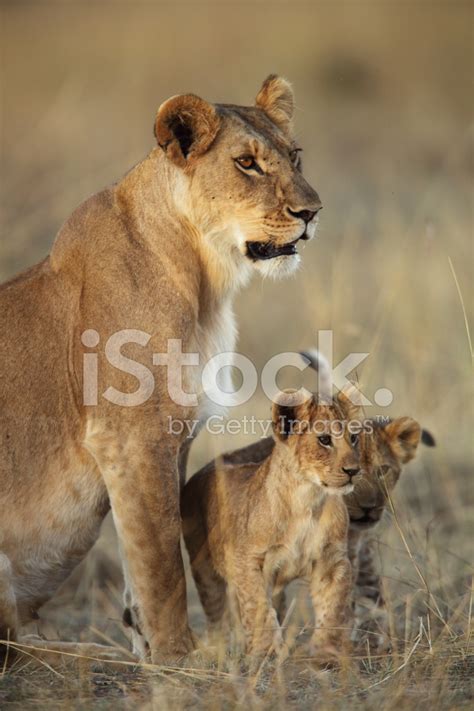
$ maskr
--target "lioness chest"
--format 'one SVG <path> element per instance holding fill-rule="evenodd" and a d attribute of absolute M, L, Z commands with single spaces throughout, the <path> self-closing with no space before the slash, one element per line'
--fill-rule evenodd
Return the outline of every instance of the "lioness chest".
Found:
<path fill-rule="evenodd" d="M 199 356 L 197 365 L 183 368 L 184 374 L 183 378 L 188 393 L 194 393 L 197 397 L 197 417 L 201 424 L 210 416 L 224 414 L 226 410 L 225 401 L 233 390 L 231 371 L 231 366 L 236 343 L 237 330 L 230 300 L 225 300 L 207 313 L 204 318 L 197 322 L 189 348 Z"/>

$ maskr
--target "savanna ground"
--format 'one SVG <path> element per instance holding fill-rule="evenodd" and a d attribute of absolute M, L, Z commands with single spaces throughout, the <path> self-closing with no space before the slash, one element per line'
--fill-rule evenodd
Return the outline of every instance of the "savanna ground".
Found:
<path fill-rule="evenodd" d="M 240 332 L 239 349 L 259 367 L 275 353 L 315 345 L 317 329 L 333 329 L 336 362 L 351 351 L 371 353 L 358 375 L 368 397 L 380 387 L 391 388 L 396 398 L 384 414 L 411 414 L 436 435 L 437 449 L 423 451 L 406 470 L 393 499 L 397 516 L 388 516 L 380 536 L 380 564 L 387 593 L 395 651 L 385 658 L 357 657 L 339 672 L 318 672 L 309 661 L 292 659 L 281 669 L 264 668 L 257 674 L 235 655 L 180 671 L 119 667 L 109 670 L 84 660 L 55 670 L 33 667 L 26 657 L 0 679 L 0 705 L 7 708 L 234 708 L 409 709 L 414 708 L 455 709 L 472 704 L 471 589 L 473 516 L 471 350 L 468 325 L 472 317 L 472 180 L 473 158 L 472 88 L 473 12 L 468 2 L 421 2 L 248 3 L 2 3 L 2 213 L 0 275 L 3 280 L 46 254 L 58 228 L 78 202 L 120 176 L 152 146 L 151 126 L 157 105 L 170 95 L 189 90 L 215 101 L 250 102 L 268 72 L 281 72 L 294 82 L 297 100 L 296 126 L 304 149 L 305 173 L 321 194 L 324 206 L 319 237 L 305 248 L 302 270 L 290 282 L 254 282 L 236 302 Z M 49 638 L 79 639 L 128 645 L 121 624 L 121 581 L 113 523 L 107 520 L 97 546 L 55 599 L 43 609 L 35 630 Z M 219 452 L 245 444 L 259 435 L 201 434 L 193 448 L 189 472 Z M 304 594 L 299 595 L 289 621 L 289 635 L 312 624 Z M 269 404 L 261 391 L 230 417 L 267 417 Z M 199 634 L 205 628 L 202 611 L 190 582 L 189 601 L 192 624 Z M 282 373 L 282 383 L 293 383 L 294 373 Z"/>

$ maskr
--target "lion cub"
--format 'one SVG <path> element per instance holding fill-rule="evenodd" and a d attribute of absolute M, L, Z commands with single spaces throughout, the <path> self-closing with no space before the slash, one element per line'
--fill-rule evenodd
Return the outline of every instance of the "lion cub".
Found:
<path fill-rule="evenodd" d="M 387 613 L 380 578 L 374 561 L 377 543 L 374 537 L 374 531 L 386 510 L 389 499 L 400 477 L 403 467 L 416 456 L 419 442 L 431 447 L 435 446 L 435 440 L 431 434 L 410 417 L 400 417 L 386 422 L 370 419 L 371 429 L 361 432 L 360 443 L 361 464 L 363 473 L 353 491 L 344 498 L 350 518 L 349 537 L 349 556 L 353 567 L 355 618 L 354 640 L 367 644 L 374 650 L 383 650 L 389 646 Z"/>
<path fill-rule="evenodd" d="M 352 434 L 347 422 L 354 419 L 360 409 L 352 403 L 355 390 L 341 393 L 327 404 L 319 404 L 314 397 L 302 404 L 274 404 L 272 416 L 275 445 L 270 455 L 260 464 L 246 464 L 227 466 L 212 462 L 192 477 L 184 489 L 182 497 L 183 531 L 199 596 L 208 620 L 211 633 L 220 627 L 228 598 L 231 609 L 237 610 L 244 632 L 247 653 L 264 653 L 283 644 L 276 611 L 272 605 L 272 591 L 278 578 L 279 588 L 307 571 L 317 615 L 311 646 L 316 650 L 340 651 L 348 635 L 352 578 L 347 546 L 349 518 L 342 496 L 352 490 L 352 480 L 360 472 L 358 434 Z"/>

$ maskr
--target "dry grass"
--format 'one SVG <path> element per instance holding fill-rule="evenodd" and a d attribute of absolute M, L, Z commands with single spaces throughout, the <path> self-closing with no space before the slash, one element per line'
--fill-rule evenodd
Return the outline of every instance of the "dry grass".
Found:
<path fill-rule="evenodd" d="M 3 4 L 2 214 L 0 276 L 5 277 L 45 255 L 60 224 L 82 199 L 119 176 L 151 147 L 151 124 L 157 104 L 169 95 L 188 89 L 214 100 L 250 101 L 264 75 L 274 70 L 294 80 L 298 100 L 297 126 L 305 151 L 306 173 L 321 194 L 325 206 L 319 239 L 305 248 L 303 269 L 293 281 L 284 283 L 255 282 L 237 301 L 241 337 L 238 348 L 260 366 L 274 353 L 314 344 L 317 329 L 333 328 L 336 359 L 351 351 L 371 352 L 359 375 L 369 397 L 380 387 L 390 387 L 396 397 L 388 413 L 413 414 L 437 436 L 438 449 L 424 452 L 405 474 L 394 496 L 393 510 L 380 537 L 380 558 L 397 650 L 390 657 L 353 659 L 341 672 L 317 672 L 308 661 L 291 659 L 280 670 L 266 666 L 256 678 L 244 660 L 232 656 L 181 671 L 124 668 L 105 669 L 85 661 L 55 673 L 24 660 L 0 679 L 0 705 L 22 708 L 245 708 L 398 709 L 426 708 L 455 709 L 470 704 L 472 588 L 471 541 L 472 531 L 472 347 L 468 324 L 472 324 L 472 116 L 472 10 L 466 2 L 377 3 L 371 2 L 222 4 L 68 3 Z M 38 630 L 47 636 L 127 644 L 121 626 L 121 585 L 114 534 L 109 520 L 94 553 L 74 574 L 58 598 L 45 607 Z M 195 442 L 191 470 L 221 451 L 253 439 L 249 437 L 203 435 Z M 304 595 L 300 595 L 288 622 L 290 635 L 312 623 Z M 259 391 L 250 403 L 231 416 L 268 415 L 268 402 Z M 191 584 L 189 598 L 192 625 L 201 633 L 205 622 Z M 282 373 L 282 383 L 291 384 L 294 373 Z"/>

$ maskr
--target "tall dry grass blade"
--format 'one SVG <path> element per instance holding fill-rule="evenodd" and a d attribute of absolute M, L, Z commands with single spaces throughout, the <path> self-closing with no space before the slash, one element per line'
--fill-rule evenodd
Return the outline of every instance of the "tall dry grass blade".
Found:
<path fill-rule="evenodd" d="M 417 648 L 421 640 L 422 636 L 422 631 L 420 625 L 420 630 L 411 649 L 404 662 L 400 665 L 392 672 L 373 684 L 367 687 L 365 687 L 364 692 L 379 686 L 387 681 L 392 678 L 406 667 Z M 421 618 L 420 621 L 421 624 Z"/>
<path fill-rule="evenodd" d="M 49 650 L 45 650 L 39 647 L 24 644 L 17 642 L 11 642 L 10 640 L 9 645 L 26 656 L 37 662 L 56 675 L 64 680 L 64 676 L 56 670 L 50 665 L 45 661 L 38 657 L 34 654 L 27 651 L 28 649 L 38 651 L 51 651 Z"/>
<path fill-rule="evenodd" d="M 91 625 L 90 624 L 89 628 L 93 633 L 111 645 L 111 647 L 119 650 L 122 652 L 128 657 L 133 660 L 135 658 L 132 652 L 126 648 L 114 641 L 113 639 L 97 628 Z"/>
<path fill-rule="evenodd" d="M 453 637 L 453 633 L 447 622 L 444 618 L 433 594 L 431 591 L 427 581 L 414 557 L 402 528 L 390 493 L 384 481 L 383 484 L 391 512 L 394 518 L 397 530 L 409 557 L 429 599 L 431 600 L 436 612 L 436 615 L 442 623 L 449 631 Z"/>
<path fill-rule="evenodd" d="M 466 332 L 471 358 L 472 361 L 474 357 L 473 345 L 471 337 L 469 324 L 466 310 L 462 293 L 460 286 L 453 263 L 449 255 L 448 260 L 453 277 L 457 290 L 462 309 Z"/>
<path fill-rule="evenodd" d="M 472 622 L 473 599 L 474 587 L 474 576 L 471 580 L 471 586 L 469 606 L 468 622 L 467 633 L 467 643 L 466 652 L 470 646 L 472 631 L 471 621 Z"/>
<path fill-rule="evenodd" d="M 8 662 L 10 647 L 9 643 L 10 639 L 10 629 L 8 629 L 7 632 L 7 640 L 5 657 L 2 670 L 2 676 L 6 675 L 5 674 Z"/>

